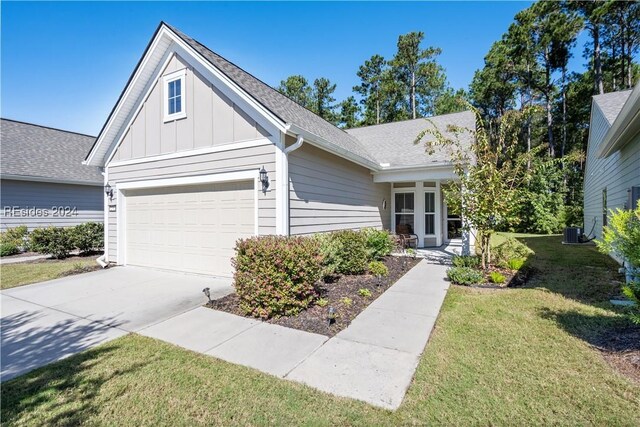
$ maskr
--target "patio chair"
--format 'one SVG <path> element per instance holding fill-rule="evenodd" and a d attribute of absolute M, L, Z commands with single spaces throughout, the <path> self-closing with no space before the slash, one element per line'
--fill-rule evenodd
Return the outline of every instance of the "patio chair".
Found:
<path fill-rule="evenodd" d="M 413 232 L 413 227 L 409 224 L 398 224 L 396 227 L 396 235 L 398 238 L 401 249 L 404 250 L 409 249 L 407 248 L 417 249 L 418 240 L 418 236 Z"/>

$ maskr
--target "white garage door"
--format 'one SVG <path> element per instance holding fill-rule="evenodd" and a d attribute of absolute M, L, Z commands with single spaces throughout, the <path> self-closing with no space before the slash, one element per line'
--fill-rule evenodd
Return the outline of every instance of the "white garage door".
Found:
<path fill-rule="evenodd" d="M 126 201 L 126 264 L 205 274 L 224 276 L 232 275 L 231 259 L 234 255 L 234 247 L 237 239 L 252 236 L 255 231 L 255 218 L 253 181 L 236 182 L 136 190 L 129 190 L 125 193 Z"/>

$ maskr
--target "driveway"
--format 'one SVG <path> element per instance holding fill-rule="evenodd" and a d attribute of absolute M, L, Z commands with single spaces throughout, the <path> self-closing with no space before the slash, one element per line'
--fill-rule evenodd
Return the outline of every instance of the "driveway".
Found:
<path fill-rule="evenodd" d="M 1 380 L 5 381 L 23 373 L 131 332 L 135 332 L 171 318 L 201 305 L 207 301 L 201 290 L 209 286 L 213 298 L 219 298 L 231 292 L 231 279 L 216 278 L 133 267 L 118 267 L 11 289 L 0 292 L 1 316 Z"/>

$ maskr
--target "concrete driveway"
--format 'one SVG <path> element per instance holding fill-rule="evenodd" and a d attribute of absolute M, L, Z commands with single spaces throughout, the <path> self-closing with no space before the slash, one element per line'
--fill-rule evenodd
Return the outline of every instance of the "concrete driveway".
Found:
<path fill-rule="evenodd" d="M 216 278 L 133 267 L 118 267 L 16 288 L 0 292 L 1 318 L 1 380 L 5 381 L 23 373 L 131 332 L 135 332 L 178 315 L 201 305 L 207 301 L 201 290 L 209 286 L 213 298 L 218 298 L 232 292 L 231 279 Z"/>

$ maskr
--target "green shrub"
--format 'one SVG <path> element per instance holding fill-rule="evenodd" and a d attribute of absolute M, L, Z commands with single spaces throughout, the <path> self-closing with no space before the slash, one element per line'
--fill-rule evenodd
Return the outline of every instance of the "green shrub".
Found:
<path fill-rule="evenodd" d="M 463 267 L 476 268 L 480 267 L 481 261 L 480 257 L 476 256 L 468 255 L 454 255 L 452 259 L 452 263 L 454 267 Z"/>
<path fill-rule="evenodd" d="M 315 286 L 316 282 L 321 278 L 322 260 L 316 239 L 303 237 L 269 236 L 261 236 L 237 241 L 235 249 L 236 255 L 232 262 L 235 269 L 234 278 L 234 286 L 240 301 L 240 307 L 246 314 L 264 319 L 284 315 L 295 315 L 310 305 L 317 296 Z"/>
<path fill-rule="evenodd" d="M 498 265 L 505 266 L 510 259 L 519 258 L 525 259 L 534 253 L 531 249 L 521 242 L 512 237 L 508 237 L 505 241 L 500 244 L 493 247 L 492 250 L 493 259 Z"/>
<path fill-rule="evenodd" d="M 391 254 L 395 246 L 393 238 L 388 231 L 369 228 L 361 230 L 365 234 L 367 254 L 369 260 L 379 260 Z"/>
<path fill-rule="evenodd" d="M 55 258 L 62 259 L 68 257 L 69 253 L 74 249 L 73 234 L 72 228 L 52 227 L 34 229 L 30 235 L 30 241 L 31 249 L 39 253 L 52 255 Z"/>
<path fill-rule="evenodd" d="M 329 302 L 328 299 L 324 298 L 320 298 L 316 300 L 316 305 L 320 307 L 325 307 L 327 306 Z"/>
<path fill-rule="evenodd" d="M 10 256 L 19 253 L 19 250 L 17 246 L 12 242 L 4 242 L 0 243 L 0 257 Z"/>
<path fill-rule="evenodd" d="M 634 210 L 623 210 L 619 209 L 611 215 L 608 225 L 603 228 L 603 233 L 602 240 L 595 240 L 600 251 L 606 254 L 612 253 L 624 259 L 633 267 L 640 267 L 640 205 Z"/>
<path fill-rule="evenodd" d="M 352 299 L 347 297 L 344 297 L 340 299 L 340 301 L 341 303 L 348 307 L 352 305 L 353 301 Z"/>
<path fill-rule="evenodd" d="M 29 250 L 28 229 L 26 225 L 22 225 L 14 228 L 9 228 L 4 232 L 0 234 L 0 243 L 10 243 L 14 245 L 18 251 L 21 247 L 24 251 Z"/>
<path fill-rule="evenodd" d="M 520 270 L 524 264 L 526 260 L 522 258 L 512 258 L 514 259 L 509 259 L 506 264 L 509 269 L 512 270 Z"/>
<path fill-rule="evenodd" d="M 347 230 L 342 230 L 329 233 L 316 235 L 316 240 L 320 245 L 320 251 L 322 255 L 324 268 L 323 273 L 326 277 L 333 274 L 361 274 L 365 272 L 367 265 L 367 256 L 366 239 L 364 233 L 359 231 Z"/>
<path fill-rule="evenodd" d="M 447 270 L 447 276 L 450 281 L 455 284 L 462 285 L 468 285 L 479 284 L 484 282 L 484 278 L 482 272 L 476 269 L 469 267 L 452 267 Z"/>
<path fill-rule="evenodd" d="M 489 273 L 489 281 L 495 284 L 501 284 L 505 283 L 506 279 L 506 278 L 503 274 L 494 271 Z"/>
<path fill-rule="evenodd" d="M 635 302 L 635 306 L 630 308 L 629 317 L 632 322 L 640 326 L 640 282 L 632 282 L 622 287 L 623 294 L 631 301 Z"/>
<path fill-rule="evenodd" d="M 371 291 L 365 288 L 362 288 L 358 290 L 358 294 L 363 297 L 366 298 L 371 297 L 372 295 Z"/>
<path fill-rule="evenodd" d="M 371 261 L 368 265 L 368 267 L 369 273 L 375 276 L 388 276 L 389 272 L 387 266 L 383 263 L 379 261 Z"/>
<path fill-rule="evenodd" d="M 104 246 L 104 227 L 102 223 L 88 222 L 73 227 L 73 239 L 75 247 L 79 249 L 82 252 L 86 252 L 94 250 L 101 250 Z"/>

